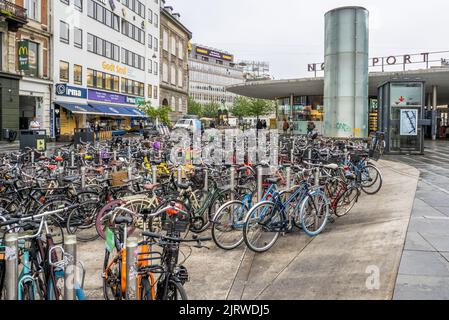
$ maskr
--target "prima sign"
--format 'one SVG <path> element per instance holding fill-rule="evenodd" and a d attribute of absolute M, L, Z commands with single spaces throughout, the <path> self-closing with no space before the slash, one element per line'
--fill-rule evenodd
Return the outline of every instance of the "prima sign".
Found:
<path fill-rule="evenodd" d="M 379 68 L 383 73 L 386 67 L 393 66 L 402 66 L 405 72 L 407 65 L 418 64 L 425 64 L 428 69 L 431 63 L 440 63 L 440 66 L 446 65 L 448 59 L 443 56 L 445 55 L 449 55 L 449 51 L 442 51 L 438 52 L 427 52 L 415 54 L 410 54 L 396 55 L 381 57 L 374 57 L 369 59 L 369 68 Z M 325 63 L 313 63 L 308 65 L 308 72 L 315 72 L 315 76 L 318 71 L 325 71 Z"/>
<path fill-rule="evenodd" d="M 84 99 L 87 98 L 87 89 L 69 86 L 65 84 L 57 84 L 55 87 L 55 91 L 56 95 L 62 96 L 66 96 L 71 97 Z"/>

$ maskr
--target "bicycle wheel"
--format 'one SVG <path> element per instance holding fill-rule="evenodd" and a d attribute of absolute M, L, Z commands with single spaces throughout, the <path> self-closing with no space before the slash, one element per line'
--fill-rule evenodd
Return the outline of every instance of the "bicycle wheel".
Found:
<path fill-rule="evenodd" d="M 170 280 L 168 285 L 166 297 L 160 297 L 159 301 L 160 300 L 188 300 L 186 291 L 185 290 L 181 283 L 178 282 L 173 280 Z M 165 281 L 161 281 L 158 289 L 158 293 L 162 293 L 164 292 L 164 288 L 161 284 Z"/>
<path fill-rule="evenodd" d="M 226 203 L 218 209 L 212 220 L 212 238 L 218 247 L 225 250 L 231 250 L 237 248 L 244 240 L 242 231 L 244 218 L 249 209 L 242 201 L 235 200 Z"/>
<path fill-rule="evenodd" d="M 68 217 L 67 222 L 67 226 L 66 228 L 69 234 L 76 235 L 77 239 L 82 242 L 94 241 L 100 237 L 96 229 L 96 217 L 99 210 L 98 202 L 90 200 L 80 204 L 78 208 L 72 210 Z"/>
<path fill-rule="evenodd" d="M 343 193 L 339 198 L 337 201 L 336 208 L 335 206 L 334 212 L 337 217 L 342 217 L 349 213 L 351 211 L 358 199 L 360 192 L 357 188 L 351 187 Z"/>
<path fill-rule="evenodd" d="M 110 253 L 106 248 L 105 252 L 103 268 L 103 295 L 106 300 L 121 300 L 122 298 L 121 268 L 121 259 L 116 259 L 117 255 L 117 251 L 115 247 Z"/>
<path fill-rule="evenodd" d="M 278 226 L 280 219 L 280 215 L 274 203 L 267 201 L 259 203 L 248 212 L 244 220 L 243 233 L 244 240 L 249 249 L 259 253 L 267 251 L 272 247 L 279 237 L 280 233 Z"/>
<path fill-rule="evenodd" d="M 383 181 L 382 176 L 380 172 L 374 165 L 368 164 L 368 165 L 364 167 L 361 173 L 361 187 L 362 191 L 369 195 L 373 195 L 379 192 L 382 186 Z"/>
<path fill-rule="evenodd" d="M 323 192 L 314 190 L 310 192 L 305 198 L 302 202 L 300 212 L 301 228 L 305 233 L 311 237 L 315 237 L 316 236 L 323 231 L 327 223 L 329 215 L 329 204 L 327 198 Z"/>
<path fill-rule="evenodd" d="M 120 206 L 123 202 L 120 200 L 114 200 L 102 207 L 99 211 L 97 215 L 95 224 L 96 230 L 100 237 L 104 240 L 105 240 L 105 231 L 108 226 L 109 226 L 110 222 L 110 217 L 108 214 L 113 211 L 116 207 Z"/>

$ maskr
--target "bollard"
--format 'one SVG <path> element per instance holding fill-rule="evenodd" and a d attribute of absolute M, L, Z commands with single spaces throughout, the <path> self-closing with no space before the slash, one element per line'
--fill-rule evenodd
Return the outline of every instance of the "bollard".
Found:
<path fill-rule="evenodd" d="M 182 168 L 180 167 L 178 167 L 177 178 L 178 184 L 182 183 Z"/>
<path fill-rule="evenodd" d="M 308 160 L 306 160 L 310 163 L 312 162 L 312 150 L 311 147 L 308 151 Z M 311 166 L 309 163 L 308 168 L 309 170 L 311 167 Z"/>
<path fill-rule="evenodd" d="M 35 152 L 33 151 L 32 150 L 30 155 L 31 157 L 31 163 L 34 164 L 35 162 Z"/>
<path fill-rule="evenodd" d="M 71 151 L 71 167 L 74 168 L 75 164 L 75 155 L 74 151 Z"/>
<path fill-rule="evenodd" d="M 117 161 L 117 151 L 113 151 L 113 160 L 116 161 Z"/>
<path fill-rule="evenodd" d="M 100 166 L 103 165 L 102 152 L 103 151 L 99 151 L 98 154 L 98 160 L 99 158 L 98 163 Z"/>
<path fill-rule="evenodd" d="M 263 194 L 263 167 L 259 166 L 258 168 L 257 166 L 257 198 L 259 202 L 262 200 Z"/>
<path fill-rule="evenodd" d="M 208 180 L 209 180 L 208 176 L 209 174 L 208 169 L 204 169 L 204 191 L 207 192 L 208 190 Z"/>
<path fill-rule="evenodd" d="M 86 174 L 86 169 L 83 165 L 80 170 L 81 170 L 81 188 L 84 189 L 86 184 L 86 177 L 85 172 Z"/>
<path fill-rule="evenodd" d="M 77 244 L 76 235 L 66 235 L 64 238 L 64 251 L 68 258 L 68 263 L 65 267 L 64 276 L 64 300 L 72 301 L 76 299 L 77 272 L 76 273 L 77 259 L 77 255 L 76 248 Z"/>
<path fill-rule="evenodd" d="M 157 169 L 156 165 L 153 165 L 152 168 L 152 182 L 153 184 L 157 184 Z"/>
<path fill-rule="evenodd" d="M 5 280 L 6 296 L 6 300 L 18 300 L 18 233 L 8 233 L 5 237 L 5 263 L 6 261 L 5 270 Z"/>
<path fill-rule="evenodd" d="M 292 140 L 291 151 L 291 163 L 294 164 L 294 153 L 295 139 Z"/>
<path fill-rule="evenodd" d="M 286 170 L 286 189 L 289 190 L 290 190 L 292 186 L 291 187 L 292 183 L 291 172 L 291 167 L 287 167 Z"/>
<path fill-rule="evenodd" d="M 132 168 L 130 165 L 128 168 L 128 176 L 129 184 L 129 188 L 132 192 L 133 187 L 133 183 L 132 181 L 133 177 L 132 172 Z"/>
<path fill-rule="evenodd" d="M 127 239 L 126 250 L 126 300 L 132 300 L 136 299 L 137 295 L 137 290 L 136 292 L 137 284 L 137 255 L 138 241 L 136 237 L 132 237 Z"/>
<path fill-rule="evenodd" d="M 131 162 L 131 147 L 129 144 L 128 149 L 128 157 L 130 164 Z"/>
<path fill-rule="evenodd" d="M 316 168 L 315 171 L 314 180 L 315 186 L 319 186 L 320 171 L 319 168 Z"/>
<path fill-rule="evenodd" d="M 235 174 L 235 166 L 231 166 L 230 179 L 231 198 L 231 201 L 235 200 L 234 199 L 235 179 L 236 181 Z"/>

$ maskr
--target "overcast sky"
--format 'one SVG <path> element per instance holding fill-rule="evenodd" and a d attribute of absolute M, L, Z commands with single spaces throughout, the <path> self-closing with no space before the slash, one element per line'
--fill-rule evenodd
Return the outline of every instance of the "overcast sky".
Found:
<path fill-rule="evenodd" d="M 449 28 L 448 24 L 449 0 L 276 0 L 166 0 L 166 5 L 174 6 L 174 11 L 181 13 L 181 20 L 193 33 L 193 42 L 225 50 L 234 54 L 237 59 L 244 59 L 268 61 L 271 66 L 271 73 L 276 79 L 301 77 L 314 75 L 307 72 L 307 63 L 324 61 L 324 14 L 329 10 L 340 6 L 355 5 L 363 6 L 370 11 L 370 57 L 417 53 L 424 52 L 449 50 Z"/>

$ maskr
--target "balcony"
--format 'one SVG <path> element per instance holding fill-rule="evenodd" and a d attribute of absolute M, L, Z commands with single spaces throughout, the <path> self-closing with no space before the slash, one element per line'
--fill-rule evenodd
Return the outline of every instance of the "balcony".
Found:
<path fill-rule="evenodd" d="M 8 23 L 8 27 L 10 31 L 15 32 L 20 28 L 27 23 L 27 14 L 26 9 L 13 3 L 9 1 L 4 0 L 0 0 L 0 21 L 3 20 Z"/>

